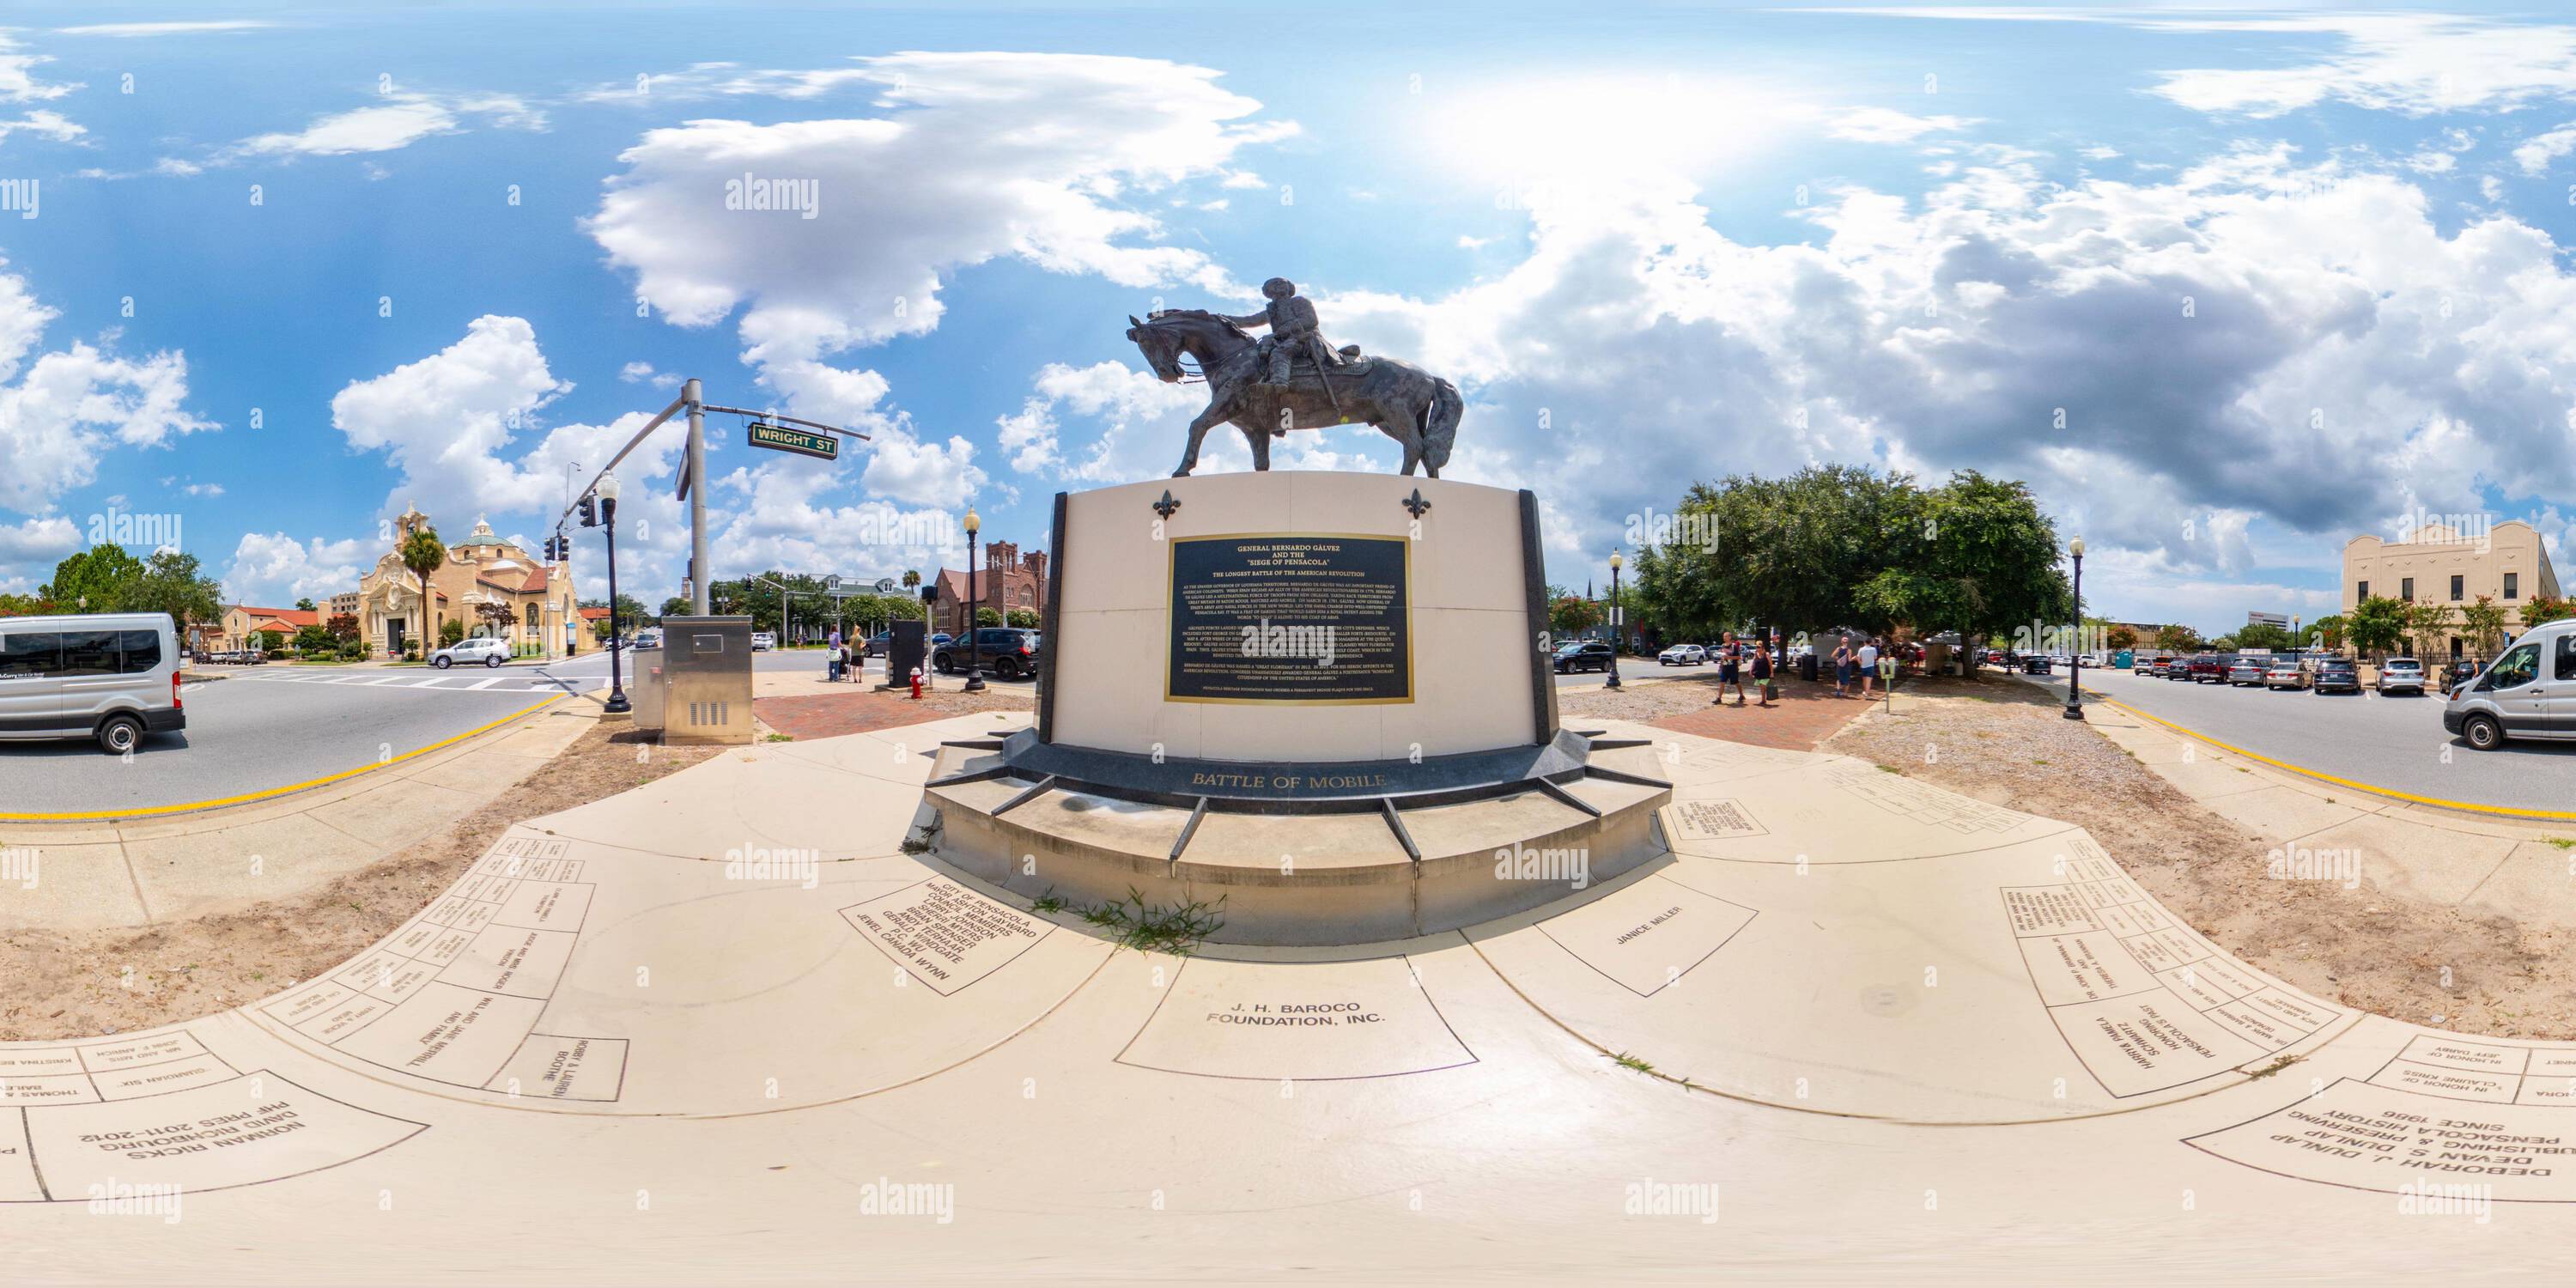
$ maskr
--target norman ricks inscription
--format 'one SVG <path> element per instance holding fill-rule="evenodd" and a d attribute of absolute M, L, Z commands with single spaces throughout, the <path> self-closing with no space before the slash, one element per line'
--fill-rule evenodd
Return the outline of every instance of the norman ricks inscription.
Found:
<path fill-rule="evenodd" d="M 1355 704 L 1412 702 L 1408 545 L 1404 538 L 1289 534 L 1173 539 L 1166 697 L 1177 702 Z"/>

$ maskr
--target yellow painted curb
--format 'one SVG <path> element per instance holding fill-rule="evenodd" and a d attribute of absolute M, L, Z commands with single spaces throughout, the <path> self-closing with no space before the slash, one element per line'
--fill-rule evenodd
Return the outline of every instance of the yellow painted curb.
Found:
<path fill-rule="evenodd" d="M 235 796 L 175 805 L 104 811 L 60 813 L 0 813 L 0 822 L 55 822 L 129 819 L 199 811 L 269 799 L 340 781 L 402 762 L 450 746 L 526 716 L 558 701 L 565 695 L 558 693 L 519 711 L 432 744 L 377 762 L 296 784 Z"/>
<path fill-rule="evenodd" d="M 2086 690 L 2096 695 L 2096 700 L 2209 745 L 2293 774 L 2353 790 L 2421 805 L 2479 815 L 2553 821 L 2576 821 L 2576 812 L 2533 810 L 2468 803 L 2417 795 L 2334 776 L 2277 760 L 2230 744 L 2139 709 L 2097 691 Z"/>

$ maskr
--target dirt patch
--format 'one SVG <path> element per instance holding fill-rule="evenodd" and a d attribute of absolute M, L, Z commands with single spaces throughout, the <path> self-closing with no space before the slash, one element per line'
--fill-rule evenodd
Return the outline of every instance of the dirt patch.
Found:
<path fill-rule="evenodd" d="M 1920 704 L 1891 718 L 1872 712 L 1828 741 L 1825 750 L 1850 754 L 1978 799 L 2084 826 L 2155 897 L 2221 948 L 2317 996 L 2401 1020 L 2473 1034 L 2532 1039 L 2576 1038 L 2576 962 L 2565 956 L 2568 934 L 2436 903 L 2320 881 L 2285 881 L 2267 877 L 2268 854 L 2278 843 L 2204 809 L 2086 723 L 2062 719 L 2063 694 L 2001 678 L 1987 681 L 1930 681 L 1912 690 Z"/>
<path fill-rule="evenodd" d="M 439 833 L 303 895 L 228 913 L 163 924 L 68 933 L 24 929 L 0 933 L 0 978 L 9 982 L 0 1006 L 0 1041 L 50 1040 L 129 1032 L 195 1018 L 256 1000 L 347 961 L 394 930 L 455 881 L 514 823 L 606 797 L 654 781 L 725 750 L 647 746 L 622 726 L 613 737 L 605 725 L 592 729 L 519 784 Z"/>
<path fill-rule="evenodd" d="M 755 716 L 772 730 L 794 739 L 808 740 L 903 726 L 985 711 L 1029 711 L 1035 707 L 1032 689 L 995 686 L 978 693 L 935 689 L 916 701 L 899 690 L 856 689 L 826 694 L 756 698 L 754 704 Z"/>

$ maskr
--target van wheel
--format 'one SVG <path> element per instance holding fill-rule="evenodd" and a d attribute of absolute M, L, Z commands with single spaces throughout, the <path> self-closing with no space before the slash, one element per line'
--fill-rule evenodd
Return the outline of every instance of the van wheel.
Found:
<path fill-rule="evenodd" d="M 2463 722 L 2462 736 L 2473 749 L 2484 751 L 2493 750 L 2504 744 L 2505 736 L 2500 723 L 2488 715 L 2472 715 Z"/>
<path fill-rule="evenodd" d="M 96 736 L 102 750 L 109 754 L 121 756 L 134 750 L 139 744 L 144 729 L 141 722 L 132 715 L 120 714 L 106 718 L 98 728 Z"/>

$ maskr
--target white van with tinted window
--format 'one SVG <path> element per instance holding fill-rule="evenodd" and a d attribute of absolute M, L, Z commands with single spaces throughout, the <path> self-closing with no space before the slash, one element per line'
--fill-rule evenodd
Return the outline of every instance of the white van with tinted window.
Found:
<path fill-rule="evenodd" d="M 2443 717 L 2444 729 L 2480 751 L 2497 749 L 2510 739 L 2576 740 L 2576 620 L 2561 620 L 2535 627 L 2513 643 L 2474 678 L 2462 680 L 2450 690 Z"/>
<path fill-rule="evenodd" d="M 0 618 L 0 740 L 92 738 L 108 753 L 122 755 L 138 749 L 147 734 L 184 730 L 185 717 L 179 692 L 182 657 L 171 617 L 155 613 Z"/>

